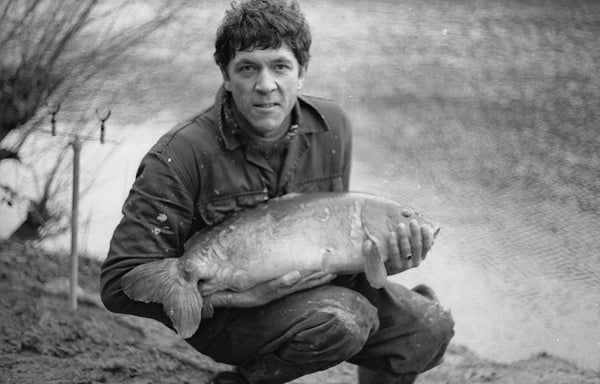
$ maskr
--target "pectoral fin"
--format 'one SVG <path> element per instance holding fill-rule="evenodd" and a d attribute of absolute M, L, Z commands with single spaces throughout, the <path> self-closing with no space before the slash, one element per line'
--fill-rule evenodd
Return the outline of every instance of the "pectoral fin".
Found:
<path fill-rule="evenodd" d="M 367 279 L 372 287 L 379 289 L 384 287 L 387 281 L 387 273 L 382 256 L 379 250 L 376 242 L 371 237 L 367 237 L 363 242 L 363 255 L 365 259 L 365 272 Z"/>

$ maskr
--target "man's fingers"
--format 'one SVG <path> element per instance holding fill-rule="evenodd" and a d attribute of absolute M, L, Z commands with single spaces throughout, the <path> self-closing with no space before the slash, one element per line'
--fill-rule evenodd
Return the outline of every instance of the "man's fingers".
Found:
<path fill-rule="evenodd" d="M 431 231 L 426 226 L 421 227 L 422 245 L 423 243 L 422 257 L 423 261 L 425 259 L 430 249 L 432 248 L 434 240 L 433 239 L 433 235 Z"/>
<path fill-rule="evenodd" d="M 364 257 L 370 257 L 371 254 L 375 245 L 372 240 L 371 240 L 367 238 L 367 239 L 364 240 L 362 244 L 362 253 Z"/>
<path fill-rule="evenodd" d="M 293 271 L 284 275 L 277 279 L 273 280 L 270 284 L 272 284 L 273 288 L 284 287 L 292 286 L 298 282 L 302 279 L 302 274 L 298 271 Z"/>
<path fill-rule="evenodd" d="M 334 274 L 323 272 L 317 272 L 304 278 L 298 283 L 298 290 L 302 290 L 312 288 L 326 283 L 334 279 L 337 276 Z"/>
<path fill-rule="evenodd" d="M 318 271 L 311 274 L 305 276 L 299 281 L 302 282 L 306 282 L 312 280 L 320 280 L 323 278 L 327 278 L 333 276 L 332 274 L 327 272 L 322 271 Z"/>
<path fill-rule="evenodd" d="M 239 307 L 252 306 L 253 301 L 251 296 L 244 292 L 220 291 L 221 292 L 216 292 L 210 295 L 210 301 L 214 308 L 221 307 Z"/>
<path fill-rule="evenodd" d="M 258 285 L 246 291 L 241 292 L 223 291 L 213 293 L 210 297 L 211 302 L 214 307 L 252 307 L 262 305 L 295 292 L 315 287 L 326 283 L 334 279 L 335 275 L 321 271 L 303 276 L 299 271 L 293 271 L 273 280 Z"/>
<path fill-rule="evenodd" d="M 423 249 L 421 231 L 418 223 L 416 220 L 413 220 L 409 222 L 410 232 L 411 241 L 410 239 L 412 258 L 412 263 L 415 268 L 420 265 L 422 258 L 422 253 Z"/>
<path fill-rule="evenodd" d="M 269 298 L 276 298 L 284 296 L 294 292 L 318 286 L 332 280 L 335 276 L 335 275 L 321 271 L 316 272 L 308 275 L 303 276 L 299 271 L 292 271 L 279 278 L 272 281 L 267 284 L 272 293 Z"/>
<path fill-rule="evenodd" d="M 392 231 L 387 238 L 388 243 L 387 247 L 389 251 L 389 262 L 394 270 L 402 268 L 402 262 L 398 242 L 398 237 L 395 231 Z"/>
<path fill-rule="evenodd" d="M 304 277 L 297 280 L 292 284 L 285 285 L 280 285 L 274 288 L 270 297 L 271 300 L 286 296 L 292 293 L 308 289 L 319 286 L 333 280 L 336 276 L 332 274 L 324 272 L 317 272 Z M 297 275 L 300 275 L 299 271 Z M 282 278 L 276 279 L 281 280 Z"/>
<path fill-rule="evenodd" d="M 410 237 L 409 230 L 404 223 L 400 223 L 398 227 L 398 239 L 401 255 L 401 259 L 403 268 L 407 269 L 411 268 L 412 264 L 411 262 L 412 258 L 412 250 L 410 242 Z"/>
<path fill-rule="evenodd" d="M 302 284 L 308 281 L 315 280 L 320 280 L 323 278 L 328 278 L 332 276 L 332 274 L 323 271 L 319 271 L 312 273 L 308 274 L 297 271 L 292 271 L 270 282 L 271 287 L 276 288 L 284 288 L 293 286 L 297 284 Z"/>

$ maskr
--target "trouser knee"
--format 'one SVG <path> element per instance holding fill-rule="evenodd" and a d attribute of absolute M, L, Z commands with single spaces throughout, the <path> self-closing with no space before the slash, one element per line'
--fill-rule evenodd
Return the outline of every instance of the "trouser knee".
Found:
<path fill-rule="evenodd" d="M 397 378 L 397 382 L 412 382 L 419 374 L 440 364 L 450 341 L 454 334 L 454 321 L 450 313 L 438 304 L 408 292 L 404 300 L 397 300 L 400 305 L 399 310 L 388 311 L 381 325 L 381 330 L 370 339 L 364 349 L 349 361 L 374 371 L 382 372 Z"/>
<path fill-rule="evenodd" d="M 360 294 L 340 287 L 328 287 L 322 299 L 309 301 L 310 313 L 304 322 L 305 327 L 300 329 L 281 352 L 281 357 L 289 361 L 293 360 L 302 361 L 308 358 L 309 361 L 319 361 L 324 364 L 336 364 L 351 357 L 362 349 L 370 335 L 377 331 L 379 324 L 376 308 Z"/>
<path fill-rule="evenodd" d="M 439 305 L 434 305 L 423 318 L 422 329 L 422 337 L 418 338 L 422 341 L 417 343 L 415 349 L 417 353 L 416 360 L 420 362 L 420 372 L 426 371 L 438 365 L 443 361 L 443 357 L 452 337 L 454 336 L 454 320 L 450 312 Z"/>
<path fill-rule="evenodd" d="M 440 310 L 440 315 L 437 322 L 437 333 L 440 340 L 446 344 L 450 342 L 455 333 L 454 329 L 455 323 L 450 311 L 442 308 Z"/>
<path fill-rule="evenodd" d="M 269 345 L 269 351 L 254 358 L 239 366 L 240 371 L 253 383 L 276 383 L 287 382 L 306 374 L 332 367 L 351 357 L 362 349 L 370 336 L 377 331 L 379 324 L 378 311 L 365 297 L 358 293 L 341 287 L 328 286 L 292 295 L 281 303 L 282 307 L 277 320 L 283 324 L 289 324 L 283 335 Z"/>

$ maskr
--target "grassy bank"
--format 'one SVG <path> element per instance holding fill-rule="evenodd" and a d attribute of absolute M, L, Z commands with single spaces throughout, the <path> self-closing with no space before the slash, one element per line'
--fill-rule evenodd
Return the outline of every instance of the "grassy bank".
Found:
<path fill-rule="evenodd" d="M 217 364 L 196 352 L 174 333 L 156 322 L 129 316 L 111 314 L 99 304 L 98 289 L 99 262 L 83 257 L 80 263 L 80 284 L 82 289 L 77 312 L 72 312 L 67 298 L 68 286 L 60 284 L 69 274 L 69 255 L 44 251 L 33 247 L 15 243 L 0 243 L 0 382 L 8 384 L 58 383 L 204 383 L 216 371 L 230 368 Z M 547 384 L 570 383 L 592 384 L 600 378 L 599 373 L 580 369 L 570 362 L 547 355 L 534 356 L 529 359 L 512 364 L 501 364 L 479 357 L 466 347 L 453 344 L 448 352 L 445 364 L 419 379 L 421 384 L 462 383 L 516 383 Z M 338 384 L 356 382 L 354 366 L 344 364 L 324 372 L 314 374 L 297 380 L 295 384 L 315 384 L 319 383 Z"/>

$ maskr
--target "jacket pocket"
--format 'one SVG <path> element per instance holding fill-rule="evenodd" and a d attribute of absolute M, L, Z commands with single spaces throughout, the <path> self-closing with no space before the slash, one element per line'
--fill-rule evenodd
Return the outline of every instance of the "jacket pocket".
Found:
<path fill-rule="evenodd" d="M 199 213 L 203 221 L 208 225 L 213 225 L 220 222 L 233 213 L 249 207 L 255 206 L 267 200 L 268 196 L 266 193 L 260 192 L 258 193 L 246 194 L 222 197 L 202 202 L 198 204 Z"/>
<path fill-rule="evenodd" d="M 342 176 L 335 176 L 329 177 L 303 181 L 297 184 L 293 191 L 294 192 L 306 193 L 319 192 L 344 192 L 343 181 Z"/>

